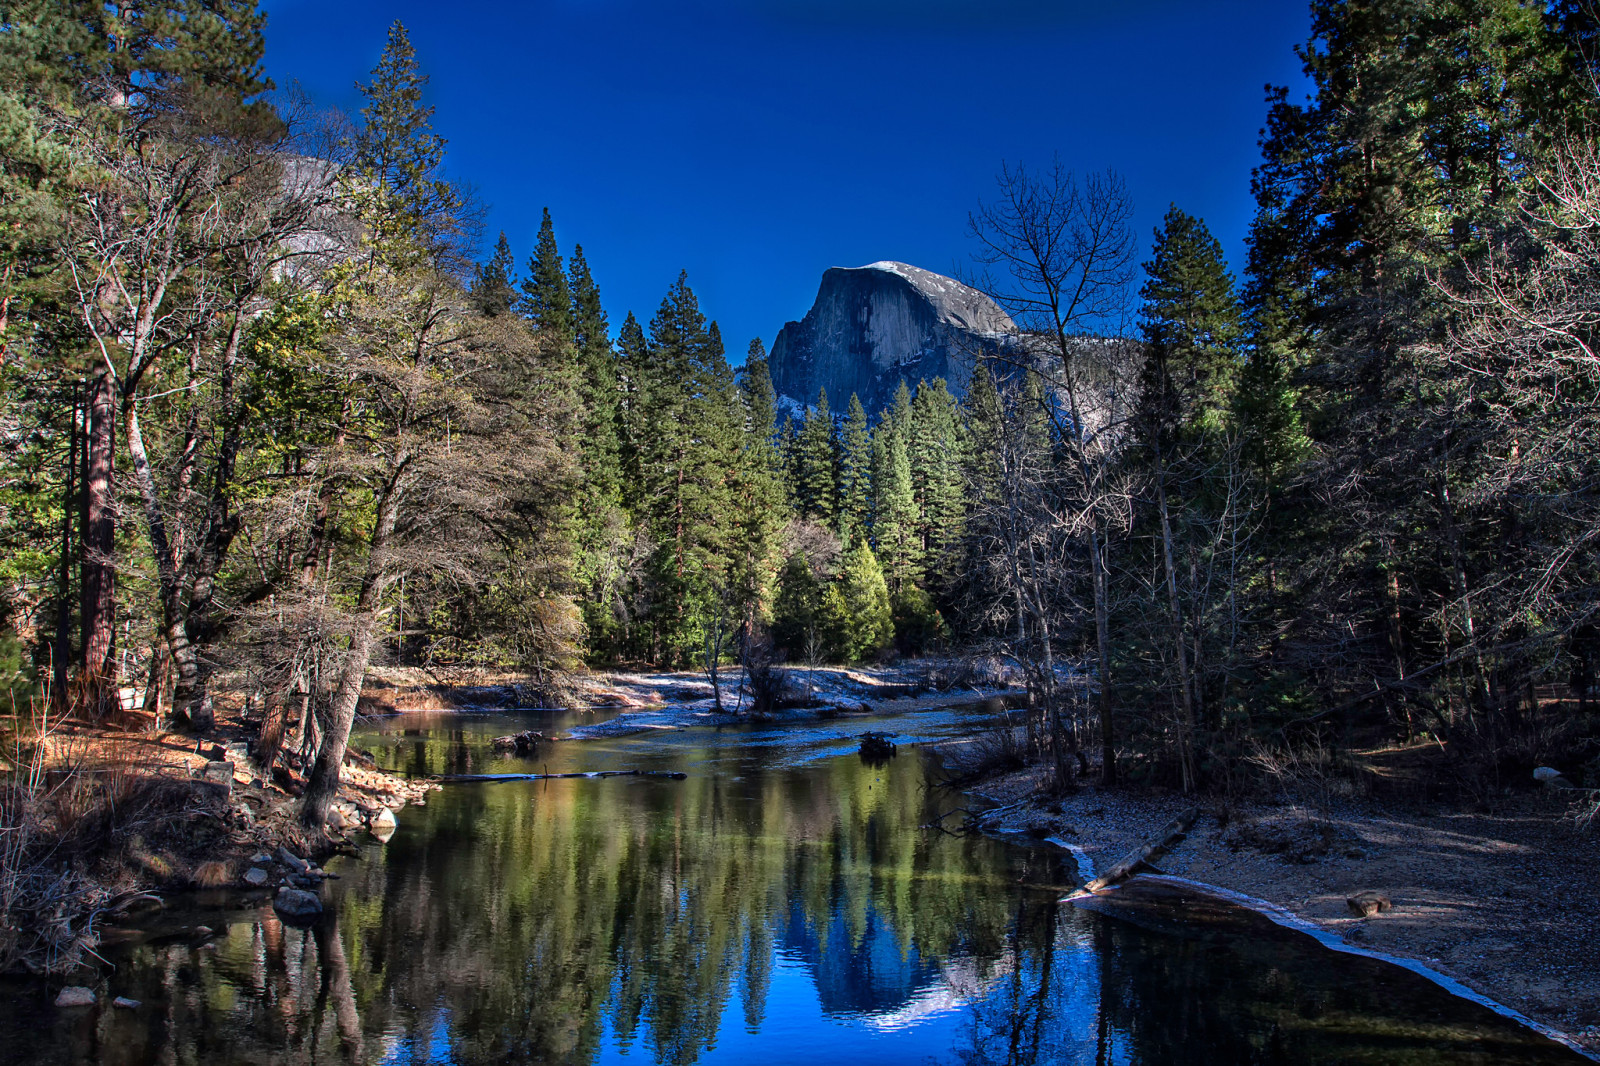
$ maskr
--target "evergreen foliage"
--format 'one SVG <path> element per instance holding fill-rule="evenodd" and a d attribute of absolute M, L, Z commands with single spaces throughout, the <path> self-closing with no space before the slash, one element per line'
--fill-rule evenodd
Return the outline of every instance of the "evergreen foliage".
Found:
<path fill-rule="evenodd" d="M 852 393 L 839 441 L 836 531 L 847 544 L 866 537 L 872 504 L 872 451 L 870 431 L 865 411 L 857 395 Z"/>
<path fill-rule="evenodd" d="M 895 635 L 890 597 L 884 574 L 869 546 L 863 541 L 847 549 L 842 559 L 838 579 L 825 591 L 820 608 L 835 657 L 846 662 L 858 662 L 875 657 L 890 646 Z"/>
<path fill-rule="evenodd" d="M 794 490 L 797 514 L 806 519 L 825 525 L 833 525 L 837 516 L 838 498 L 837 449 L 834 424 L 825 389 L 819 395 L 816 405 L 808 411 L 794 443 L 792 459 Z"/>

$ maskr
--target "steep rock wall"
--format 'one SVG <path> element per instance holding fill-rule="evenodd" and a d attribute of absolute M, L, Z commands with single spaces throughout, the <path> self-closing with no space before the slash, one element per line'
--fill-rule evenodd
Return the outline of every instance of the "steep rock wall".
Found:
<path fill-rule="evenodd" d="M 871 416 L 889 405 L 901 380 L 914 389 L 920 380 L 943 377 L 955 395 L 964 396 L 976 358 L 1008 347 L 1017 342 L 1017 327 L 989 297 L 950 278 L 901 263 L 881 262 L 858 268 L 831 268 L 825 272 L 815 303 L 802 321 L 786 323 L 773 345 L 769 365 L 776 393 L 800 405 L 815 404 L 820 389 L 826 389 L 832 409 L 842 413 L 852 392 L 857 394 Z"/>

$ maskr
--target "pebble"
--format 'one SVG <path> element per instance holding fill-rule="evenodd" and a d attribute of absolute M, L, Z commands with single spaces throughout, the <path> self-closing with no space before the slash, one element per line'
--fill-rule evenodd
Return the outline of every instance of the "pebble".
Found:
<path fill-rule="evenodd" d="M 59 1008 L 85 1007 L 94 1005 L 95 999 L 95 993 L 89 988 L 81 986 L 65 986 L 55 999 L 55 1006 Z"/>

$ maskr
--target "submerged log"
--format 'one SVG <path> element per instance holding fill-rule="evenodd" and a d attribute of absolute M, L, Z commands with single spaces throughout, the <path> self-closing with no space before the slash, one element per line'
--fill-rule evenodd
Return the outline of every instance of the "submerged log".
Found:
<path fill-rule="evenodd" d="M 629 777 L 646 777 L 676 780 L 684 780 L 688 776 L 685 772 L 632 770 L 598 771 L 555 773 L 443 775 L 432 779 L 442 782 L 487 782 L 592 778 Z"/>
<path fill-rule="evenodd" d="M 1181 842 L 1197 820 L 1200 812 L 1197 806 L 1184 812 L 1167 825 L 1154 839 L 1127 855 L 1100 877 L 1086 884 L 1080 892 L 1085 893 L 1095 893 L 1120 883 L 1137 873 L 1141 867 L 1148 867 Z"/>

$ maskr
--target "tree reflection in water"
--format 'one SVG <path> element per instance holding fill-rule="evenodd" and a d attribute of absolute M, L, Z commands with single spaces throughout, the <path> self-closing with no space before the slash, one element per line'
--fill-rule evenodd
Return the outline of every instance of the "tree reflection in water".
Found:
<path fill-rule="evenodd" d="M 450 786 L 421 810 L 409 810 L 388 846 L 369 845 L 329 888 L 330 914 L 311 931 L 283 927 L 266 908 L 233 913 L 227 936 L 202 947 L 186 936 L 121 951 L 109 990 L 146 1001 L 139 1011 L 98 1010 L 78 1019 L 0 997 L 5 1062 L 604 1062 L 619 1055 L 673 1065 L 712 1061 L 988 1063 L 1565 1062 L 1568 1053 L 1398 971 L 1224 919 L 1162 924 L 1160 906 L 1109 918 L 1058 904 L 1067 884 L 1055 851 L 919 830 L 952 799 L 927 788 L 914 757 L 875 769 L 850 756 L 790 764 L 795 749 L 756 733 L 704 734 L 688 740 L 559 745 L 538 759 L 551 769 L 690 768 L 688 781 L 625 779 Z M 386 764 L 430 772 L 482 772 L 494 727 L 455 719 L 405 735 L 366 737 Z M 230 918 L 207 912 L 199 916 L 217 928 Z"/>

